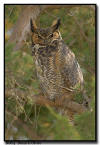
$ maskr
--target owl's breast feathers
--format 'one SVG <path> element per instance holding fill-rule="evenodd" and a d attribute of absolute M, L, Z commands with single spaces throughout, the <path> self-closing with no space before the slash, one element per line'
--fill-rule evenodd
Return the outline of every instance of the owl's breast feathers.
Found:
<path fill-rule="evenodd" d="M 73 52 L 64 44 L 63 40 L 54 40 L 50 45 L 46 46 L 42 46 L 36 45 L 34 47 L 35 53 L 35 60 L 37 72 L 37 75 L 40 81 L 40 83 L 45 94 L 52 98 L 53 98 L 58 95 L 60 96 L 64 93 L 63 92 L 64 87 L 66 90 L 74 88 L 79 84 L 83 84 L 83 76 L 79 65 L 77 61 Z"/>

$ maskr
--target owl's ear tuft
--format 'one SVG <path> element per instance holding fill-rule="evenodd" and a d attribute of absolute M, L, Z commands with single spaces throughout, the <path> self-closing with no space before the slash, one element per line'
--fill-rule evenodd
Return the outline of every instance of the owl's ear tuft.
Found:
<path fill-rule="evenodd" d="M 37 26 L 34 20 L 30 19 L 30 27 L 32 32 L 36 32 L 35 31 L 37 28 Z"/>
<path fill-rule="evenodd" d="M 54 31 L 58 29 L 61 23 L 61 20 L 59 19 L 55 20 L 54 20 L 51 26 L 53 30 Z"/>

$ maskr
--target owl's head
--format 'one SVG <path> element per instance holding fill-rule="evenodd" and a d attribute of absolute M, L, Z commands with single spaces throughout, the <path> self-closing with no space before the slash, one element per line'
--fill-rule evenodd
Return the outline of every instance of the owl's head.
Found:
<path fill-rule="evenodd" d="M 48 45 L 55 40 L 60 39 L 61 39 L 61 36 L 59 30 L 60 23 L 60 19 L 53 21 L 52 25 L 50 27 L 46 28 L 38 28 L 35 22 L 35 20 L 34 22 L 31 18 L 30 23 L 32 35 L 32 42 L 35 44 L 44 45 Z"/>

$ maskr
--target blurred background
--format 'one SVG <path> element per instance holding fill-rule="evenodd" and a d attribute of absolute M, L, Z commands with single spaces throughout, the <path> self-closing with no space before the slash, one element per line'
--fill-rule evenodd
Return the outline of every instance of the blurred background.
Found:
<path fill-rule="evenodd" d="M 44 5 L 5 5 L 5 139 L 8 140 L 95 140 L 95 50 L 95 5 L 51 5 L 50 6 Z M 75 125 L 73 125 L 69 122 L 68 118 L 55 113 L 53 109 L 41 106 L 35 104 L 32 98 L 34 95 L 38 95 L 41 91 L 39 85 L 39 83 L 36 77 L 36 73 L 34 64 L 34 60 L 32 56 L 31 49 L 30 31 L 29 30 L 30 17 L 33 17 L 36 21 L 37 25 L 41 27 L 47 27 L 51 25 L 53 20 L 61 17 L 61 25 L 60 30 L 62 37 L 64 41 L 70 48 L 74 52 L 83 72 L 85 83 L 85 88 L 89 96 L 91 96 L 91 106 L 93 110 L 92 113 L 88 111 L 80 115 L 75 115 L 74 118 Z"/>

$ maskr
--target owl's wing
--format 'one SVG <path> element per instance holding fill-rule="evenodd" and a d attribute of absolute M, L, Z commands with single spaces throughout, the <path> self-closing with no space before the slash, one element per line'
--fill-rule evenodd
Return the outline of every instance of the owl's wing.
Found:
<path fill-rule="evenodd" d="M 59 44 L 60 56 L 61 61 L 59 62 L 61 62 L 61 66 L 60 71 L 62 75 L 62 77 L 65 83 L 65 86 L 70 88 L 74 88 L 79 87 L 80 83 L 82 88 L 83 84 L 83 75 L 80 67 L 77 61 L 73 52 L 65 45 L 63 41 L 62 40 Z"/>

